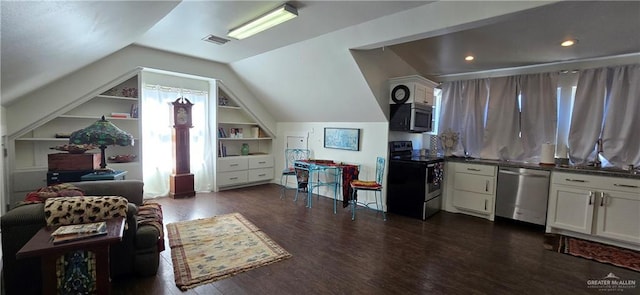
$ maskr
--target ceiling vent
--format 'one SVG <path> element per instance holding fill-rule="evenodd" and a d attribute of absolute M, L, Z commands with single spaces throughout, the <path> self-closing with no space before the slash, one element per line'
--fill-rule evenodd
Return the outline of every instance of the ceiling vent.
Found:
<path fill-rule="evenodd" d="M 231 40 L 227 39 L 210 34 L 202 39 L 202 40 L 213 43 L 218 45 L 222 45 Z"/>

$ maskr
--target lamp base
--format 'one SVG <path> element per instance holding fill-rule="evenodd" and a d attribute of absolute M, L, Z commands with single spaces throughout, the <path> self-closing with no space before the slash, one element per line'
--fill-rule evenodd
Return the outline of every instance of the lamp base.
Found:
<path fill-rule="evenodd" d="M 195 197 L 196 193 L 194 189 L 194 175 L 190 173 L 188 174 L 172 174 L 170 177 L 170 191 L 169 196 L 172 198 L 180 198 Z"/>

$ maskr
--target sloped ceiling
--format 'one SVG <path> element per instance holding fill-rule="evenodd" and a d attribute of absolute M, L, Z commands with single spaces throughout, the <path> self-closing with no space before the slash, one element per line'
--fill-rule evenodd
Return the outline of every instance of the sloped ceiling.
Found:
<path fill-rule="evenodd" d="M 299 18 L 244 40 L 233 40 L 221 47 L 200 40 L 209 33 L 224 37 L 228 30 L 273 7 L 283 3 L 274 1 L 108 1 L 31 2 L 2 1 L 1 43 L 2 47 L 2 106 L 10 105 L 12 101 L 129 45 L 135 44 L 212 61 L 227 63 L 274 117 L 280 122 L 349 121 L 384 121 L 385 98 L 382 87 L 385 71 L 378 66 L 374 82 L 365 74 L 352 55 L 353 50 L 385 51 L 387 59 L 379 65 L 402 64 L 388 70 L 389 76 L 415 73 L 441 78 L 462 73 L 498 69 L 502 67 L 550 63 L 599 56 L 608 56 L 630 51 L 638 53 L 640 7 L 636 1 L 618 2 L 495 1 L 296 1 L 289 2 L 299 8 Z M 548 42 L 572 33 L 580 40 L 579 47 L 558 53 L 555 45 Z M 460 63 L 460 54 L 469 50 L 477 52 L 476 64 Z M 375 63 L 375 54 L 368 54 L 367 62 Z M 627 48 L 621 49 L 614 44 L 623 44 Z M 520 21 L 519 26 L 512 25 L 512 21 Z M 568 15 L 568 21 L 557 22 Z"/>

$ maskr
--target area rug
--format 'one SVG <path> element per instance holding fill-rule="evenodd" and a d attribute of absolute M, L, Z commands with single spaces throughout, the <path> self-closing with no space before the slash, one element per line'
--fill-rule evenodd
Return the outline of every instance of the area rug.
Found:
<path fill-rule="evenodd" d="M 632 250 L 590 241 L 580 239 L 557 234 L 545 234 L 545 248 L 556 252 L 568 254 L 575 256 L 593 260 L 633 270 L 640 272 L 640 252 Z"/>
<path fill-rule="evenodd" d="M 258 228 L 239 213 L 233 213 L 202 219 L 172 223 L 166 225 L 174 271 L 176 285 L 183 291 L 192 288 L 291 257 L 289 253 L 272 240 Z"/>

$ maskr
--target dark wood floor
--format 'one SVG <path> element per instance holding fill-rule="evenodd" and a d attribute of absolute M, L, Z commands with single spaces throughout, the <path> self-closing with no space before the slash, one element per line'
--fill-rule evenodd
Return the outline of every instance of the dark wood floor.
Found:
<path fill-rule="evenodd" d="M 587 288 L 586 280 L 602 278 L 611 272 L 623 279 L 634 279 L 640 283 L 640 273 L 601 263 L 544 250 L 542 230 L 507 222 L 493 222 L 464 215 L 442 212 L 425 221 L 389 214 L 387 222 L 374 211 L 358 210 L 355 222 L 351 220 L 349 209 L 341 209 L 334 215 L 332 211 L 332 201 L 326 197 L 314 202 L 314 208 L 305 208 L 304 200 L 293 203 L 293 192 L 289 191 L 285 200 L 279 198 L 280 187 L 272 184 L 209 194 L 199 194 L 194 198 L 174 200 L 169 198 L 156 199 L 163 207 L 165 224 L 235 212 L 242 214 L 293 255 L 291 258 L 183 292 L 175 286 L 169 246 L 162 254 L 158 275 L 150 278 L 114 279 L 113 294 L 519 294 L 602 294 L 602 291 Z M 627 290 L 625 294 L 638 294 L 639 290 Z"/>

